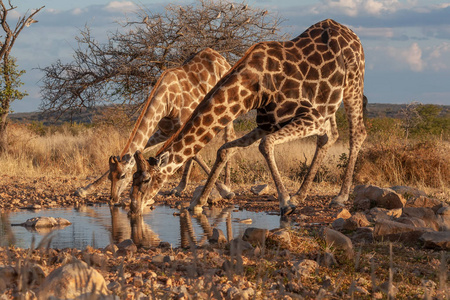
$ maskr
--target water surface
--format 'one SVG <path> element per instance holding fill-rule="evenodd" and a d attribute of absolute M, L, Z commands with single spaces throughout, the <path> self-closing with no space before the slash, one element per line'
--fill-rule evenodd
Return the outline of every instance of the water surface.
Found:
<path fill-rule="evenodd" d="M 60 217 L 68 220 L 73 224 L 64 228 L 52 230 L 50 234 L 50 248 L 72 248 L 83 249 L 88 245 L 97 248 L 102 248 L 113 242 L 117 243 L 125 239 L 131 238 L 137 244 L 145 247 L 156 246 L 162 241 L 170 243 L 173 247 L 184 246 L 189 242 L 189 237 L 198 244 L 207 242 L 206 234 L 210 235 L 214 227 L 222 230 L 226 237 L 234 237 L 241 236 L 247 227 L 254 227 L 271 229 L 280 227 L 280 217 L 276 215 L 271 215 L 264 212 L 253 212 L 237 209 L 233 207 L 206 209 L 201 216 L 195 216 L 185 212 L 180 215 L 180 211 L 166 206 L 157 206 L 152 210 L 145 211 L 141 218 L 129 219 L 126 210 L 116 207 L 111 211 L 108 205 L 98 205 L 94 206 L 84 206 L 77 208 L 62 208 L 33 211 L 22 211 L 3 213 L 0 222 L 0 246 L 11 244 L 23 248 L 30 248 L 33 238 L 36 245 L 42 241 L 50 230 L 42 230 L 38 231 L 20 226 L 10 226 L 10 224 L 20 224 L 33 217 Z M 251 219 L 251 224 L 240 222 L 246 219 Z"/>

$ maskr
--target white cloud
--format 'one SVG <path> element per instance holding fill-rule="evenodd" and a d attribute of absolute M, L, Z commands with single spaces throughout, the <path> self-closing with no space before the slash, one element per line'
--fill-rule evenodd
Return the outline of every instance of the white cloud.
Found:
<path fill-rule="evenodd" d="M 416 72 L 420 72 L 424 70 L 427 65 L 423 58 L 422 50 L 416 42 L 405 48 L 390 46 L 382 47 L 384 46 L 368 47 L 365 49 L 368 69 L 378 70 L 382 70 L 386 72 L 393 71 L 410 70 Z"/>
<path fill-rule="evenodd" d="M 71 13 L 73 15 L 78 15 L 82 14 L 85 10 L 84 10 L 80 8 L 76 8 L 72 10 Z"/>
<path fill-rule="evenodd" d="M 404 49 L 400 49 L 392 47 L 387 48 L 388 55 L 399 65 L 408 66 L 410 70 L 417 72 L 422 71 L 425 65 L 422 59 L 422 51 L 417 43 L 413 43 L 409 48 Z"/>
<path fill-rule="evenodd" d="M 109 12 L 124 12 L 136 10 L 137 7 L 133 2 L 129 1 L 111 1 L 106 5 L 104 9 Z"/>
<path fill-rule="evenodd" d="M 430 49 L 430 53 L 427 58 L 427 63 L 430 67 L 432 70 L 437 71 L 446 70 L 450 69 L 450 43 L 446 42 L 443 43 L 434 47 Z"/>
<path fill-rule="evenodd" d="M 361 14 L 366 14 L 378 16 L 384 13 L 389 13 L 397 11 L 398 9 L 402 7 L 401 3 L 397 0 L 322 0 L 320 4 L 314 5 L 311 9 L 312 12 L 319 13 L 327 13 L 336 12 L 344 14 L 348 16 L 355 17 Z"/>
<path fill-rule="evenodd" d="M 375 28 L 361 27 L 355 27 L 351 26 L 351 27 L 360 38 L 366 37 L 371 38 L 393 38 L 394 36 L 394 31 L 392 28 L 382 27 Z"/>

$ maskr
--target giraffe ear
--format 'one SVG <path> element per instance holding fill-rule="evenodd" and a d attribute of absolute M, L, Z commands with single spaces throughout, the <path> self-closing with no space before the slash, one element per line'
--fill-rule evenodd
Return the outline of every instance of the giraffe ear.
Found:
<path fill-rule="evenodd" d="M 149 165 L 154 167 L 155 169 L 159 169 L 162 167 L 166 166 L 168 162 L 169 154 L 168 152 L 165 152 L 163 153 L 157 157 L 150 157 L 148 161 Z"/>

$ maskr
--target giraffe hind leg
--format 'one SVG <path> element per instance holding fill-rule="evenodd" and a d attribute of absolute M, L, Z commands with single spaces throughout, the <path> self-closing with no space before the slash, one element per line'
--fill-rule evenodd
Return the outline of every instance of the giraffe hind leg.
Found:
<path fill-rule="evenodd" d="M 274 146 L 283 143 L 313 135 L 324 135 L 325 131 L 324 120 L 321 116 L 311 124 L 301 117 L 295 118 L 288 124 L 279 130 L 269 135 L 262 139 L 259 149 L 265 158 L 276 186 L 280 203 L 280 211 L 282 216 L 292 213 L 295 209 L 297 203 L 295 203 L 288 193 L 283 183 L 277 167 L 274 156 Z M 314 114 L 307 114 L 310 116 Z"/>
<path fill-rule="evenodd" d="M 192 168 L 193 159 L 189 159 L 186 163 L 184 167 L 182 177 L 178 185 L 173 189 L 170 192 L 171 195 L 175 195 L 176 197 L 180 197 L 182 192 L 184 191 L 189 180 L 189 178 Z"/>
<path fill-rule="evenodd" d="M 348 162 L 340 192 L 331 202 L 330 205 L 337 205 L 341 206 L 348 201 L 350 189 L 352 184 L 353 177 L 357 156 L 364 141 L 367 136 L 363 119 L 363 95 L 362 94 L 357 97 L 346 99 L 344 97 L 344 103 L 347 116 L 349 122 L 350 140 L 350 146 Z"/>
<path fill-rule="evenodd" d="M 310 188 L 311 184 L 314 179 L 317 172 L 326 154 L 329 149 L 335 142 L 339 136 L 336 121 L 334 115 L 329 121 L 330 129 L 327 134 L 317 137 L 316 150 L 313 159 L 306 175 L 304 179 L 300 188 L 295 195 L 295 200 L 298 204 L 305 200 Z"/>

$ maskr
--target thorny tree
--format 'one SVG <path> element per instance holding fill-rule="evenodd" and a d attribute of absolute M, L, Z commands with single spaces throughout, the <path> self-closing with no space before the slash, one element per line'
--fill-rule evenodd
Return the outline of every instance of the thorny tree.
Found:
<path fill-rule="evenodd" d="M 191 55 L 207 47 L 212 48 L 219 52 L 233 65 L 244 53 L 247 48 L 259 41 L 284 38 L 279 34 L 280 17 L 266 10 L 252 8 L 246 4 L 217 0 L 198 0 L 194 5 L 182 6 L 169 4 L 163 13 L 153 13 L 142 8 L 133 17 L 139 21 L 126 20 L 122 25 L 122 31 L 110 33 L 107 44 L 101 44 L 91 36 L 89 28 L 82 30 L 77 38 L 78 46 L 74 55 L 74 61 L 67 63 L 59 61 L 44 69 L 43 85 L 41 91 L 43 99 L 41 109 L 47 112 L 53 112 L 58 116 L 70 111 L 103 104 L 130 104 L 133 113 L 137 110 L 162 72 L 167 68 L 178 66 Z"/>
<path fill-rule="evenodd" d="M 6 5 L 3 0 L 0 0 L 0 21 L 3 32 L 0 36 L 0 79 L 1 83 L 0 100 L 1 104 L 0 111 L 0 153 L 6 152 L 7 148 L 7 120 L 10 109 L 10 105 L 12 101 L 23 98 L 24 94 L 16 89 L 21 85 L 19 78 L 23 73 L 22 71 L 17 71 L 15 59 L 10 56 L 14 44 L 24 27 L 28 27 L 33 23 L 37 22 L 32 18 L 44 7 L 34 10 L 31 14 L 27 11 L 24 16 L 20 17 L 17 22 L 14 29 L 8 24 L 7 18 L 9 13 L 18 7 L 12 5 L 10 0 Z"/>

